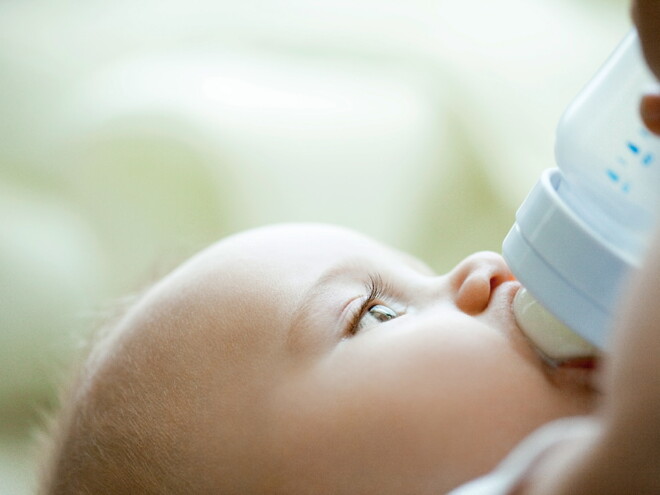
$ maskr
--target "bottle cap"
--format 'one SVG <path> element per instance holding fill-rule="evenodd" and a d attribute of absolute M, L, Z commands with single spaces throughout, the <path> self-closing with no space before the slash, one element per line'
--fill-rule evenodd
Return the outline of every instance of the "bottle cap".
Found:
<path fill-rule="evenodd" d="M 569 205 L 565 196 L 570 194 L 570 190 L 565 183 L 560 170 L 555 168 L 545 171 L 516 214 L 516 222 L 503 242 L 503 255 L 514 275 L 540 303 L 562 322 L 588 341 L 602 349 L 610 329 L 613 310 L 623 279 L 632 269 L 632 262 L 599 235 Z"/>

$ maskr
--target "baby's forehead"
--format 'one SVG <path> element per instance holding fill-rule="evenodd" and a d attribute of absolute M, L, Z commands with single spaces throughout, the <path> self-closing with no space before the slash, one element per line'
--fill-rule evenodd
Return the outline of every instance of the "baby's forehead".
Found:
<path fill-rule="evenodd" d="M 287 302 L 292 301 L 329 268 L 338 265 L 358 252 L 373 253 L 377 244 L 367 238 L 341 228 L 311 225 L 283 225 L 256 229 L 238 234 L 220 241 L 193 257 L 151 288 L 133 310 L 130 318 L 134 326 L 159 326 L 181 325 L 187 328 L 199 328 L 199 319 L 220 332 L 222 326 L 231 326 L 250 317 L 253 313 L 268 310 L 269 315 L 276 315 L 278 306 L 286 310 Z"/>
<path fill-rule="evenodd" d="M 347 228 L 333 225 L 317 224 L 281 224 L 249 230 L 221 241 L 211 248 L 217 258 L 233 263 L 249 260 L 253 268 L 268 266 L 291 265 L 290 270 L 301 264 L 304 268 L 310 269 L 310 263 L 329 266 L 333 264 L 346 263 L 352 259 L 372 259 L 376 262 L 401 263 L 408 265 L 421 272 L 433 272 L 426 264 L 411 255 L 392 248 L 374 239 Z"/>
<path fill-rule="evenodd" d="M 270 353 L 285 337 L 290 317 L 304 292 L 328 265 L 319 262 L 318 252 L 328 250 L 320 246 L 336 235 L 319 228 L 279 227 L 247 232 L 219 242 L 192 258 L 152 287 L 129 310 L 118 324 L 111 343 L 100 354 L 105 376 L 133 375 L 132 380 L 166 382 L 178 375 L 196 376 L 196 380 L 227 380 L 244 372 L 244 363 L 252 362 L 254 356 Z"/>
<path fill-rule="evenodd" d="M 379 263 L 408 263 L 397 259 L 401 255 L 365 237 L 340 228 L 320 226 L 279 226 L 240 234 L 220 242 L 196 256 L 153 287 L 125 318 L 123 336 L 112 354 L 110 370 L 117 377 L 131 374 L 130 382 L 139 382 L 146 388 L 149 383 L 155 391 L 174 382 L 181 383 L 182 390 L 192 387 L 227 391 L 226 396 L 240 396 L 246 392 L 234 390 L 235 384 L 264 384 L 261 378 L 251 380 L 249 376 L 277 378 L 277 365 L 287 365 L 289 337 L 295 315 L 319 280 L 353 260 L 361 259 L 364 263 L 351 263 L 366 272 Z"/>
<path fill-rule="evenodd" d="M 282 225 L 257 229 L 230 237 L 215 244 L 183 265 L 154 288 L 146 303 L 142 305 L 140 319 L 149 322 L 151 327 L 169 328 L 171 332 L 188 345 L 197 345 L 202 353 L 215 352 L 221 355 L 242 345 L 242 351 L 258 351 L 258 343 L 271 344 L 281 335 L 285 335 L 293 315 L 309 295 L 309 291 L 321 281 L 334 278 L 327 275 L 350 267 L 357 278 L 383 267 L 390 269 L 400 265 L 409 270 L 429 270 L 422 263 L 362 235 L 340 227 L 304 224 L 300 225 Z M 159 335 L 160 330 L 150 332 L 156 341 L 154 345 L 165 345 Z M 176 352 L 177 341 L 172 339 L 171 345 Z"/>
<path fill-rule="evenodd" d="M 280 254 L 291 253 L 311 255 L 328 254 L 340 254 L 346 249 L 364 248 L 369 249 L 383 249 L 385 246 L 368 237 L 350 229 L 338 226 L 319 224 L 278 224 L 249 230 L 229 237 L 215 244 L 218 254 L 230 255 L 239 255 L 246 252 L 257 254 L 276 256 Z"/>

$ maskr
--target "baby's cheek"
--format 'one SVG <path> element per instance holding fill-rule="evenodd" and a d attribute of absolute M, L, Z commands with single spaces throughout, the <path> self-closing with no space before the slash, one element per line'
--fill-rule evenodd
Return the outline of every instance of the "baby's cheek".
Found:
<path fill-rule="evenodd" d="M 530 397 L 544 397 L 548 386 L 541 372 L 532 366 L 515 351 L 505 334 L 471 317 L 464 315 L 449 314 L 441 318 L 422 318 L 394 321 L 388 330 L 377 336 L 370 342 L 375 359 L 387 361 L 391 367 L 391 378 L 404 395 L 408 394 L 429 401 L 419 407 L 427 407 L 437 403 L 435 407 L 443 415 L 460 416 L 472 411 L 476 415 L 484 409 L 497 409 L 499 403 L 512 402 L 519 405 L 526 403 Z"/>
<path fill-rule="evenodd" d="M 519 440 L 533 428 L 522 418 L 528 398 L 523 391 L 530 385 L 520 378 L 519 370 L 510 366 L 511 356 L 502 337 L 480 324 L 459 317 L 449 316 L 443 320 L 433 319 L 417 319 L 412 325 L 402 319 L 399 325 L 383 326 L 381 334 L 365 335 L 360 345 L 360 360 L 369 372 L 363 375 L 364 397 L 372 403 L 378 402 L 391 418 L 399 418 L 390 428 L 406 429 L 402 440 L 409 450 L 408 455 L 422 465 L 430 461 L 448 468 L 448 472 L 461 473 L 468 469 L 489 467 L 498 460 Z"/>
<path fill-rule="evenodd" d="M 419 458 L 419 435 L 410 427 L 416 420 L 415 411 L 407 407 L 410 403 L 389 376 L 382 364 L 369 364 L 357 349 L 344 345 L 329 356 L 297 374 L 280 391 L 274 416 L 273 427 L 277 432 L 280 448 L 277 454 L 288 469 L 295 467 L 296 476 L 308 478 L 310 482 L 326 479 L 359 479 L 367 473 L 395 473 L 400 471 L 402 465 Z"/>
<path fill-rule="evenodd" d="M 277 432 L 280 458 L 295 466 L 299 476 L 319 477 L 340 474 L 347 478 L 370 470 L 374 472 L 394 472 L 404 468 L 420 475 L 438 471 L 442 465 L 458 477 L 466 476 L 495 462 L 533 427 L 521 421 L 528 398 L 522 393 L 528 385 L 515 378 L 515 373 L 505 366 L 506 361 L 497 348 L 502 342 L 478 326 L 468 328 L 462 318 L 446 318 L 442 324 L 436 319 L 407 322 L 402 318 L 398 325 L 391 322 L 342 342 L 320 359 L 294 371 L 278 392 L 272 429 Z"/>

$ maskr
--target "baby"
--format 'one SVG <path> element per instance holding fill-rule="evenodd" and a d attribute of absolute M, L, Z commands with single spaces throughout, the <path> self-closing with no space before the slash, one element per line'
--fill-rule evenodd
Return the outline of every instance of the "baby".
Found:
<path fill-rule="evenodd" d="M 510 305 L 519 286 L 498 254 L 481 252 L 464 259 L 449 274 L 437 275 L 420 261 L 353 232 L 337 227 L 318 225 L 280 225 L 257 229 L 229 237 L 199 254 L 150 289 L 95 346 L 73 390 L 56 430 L 52 463 L 43 484 L 43 494 L 108 493 L 224 493 L 441 494 L 492 469 L 526 434 L 555 417 L 591 413 L 597 396 L 585 375 L 589 369 L 548 367 L 516 327 Z"/>
<path fill-rule="evenodd" d="M 565 494 L 660 494 L 660 283 L 660 232 L 656 235 L 647 261 L 631 286 L 617 321 L 606 369 L 595 381 L 593 367 L 549 366 L 518 330 L 511 313 L 511 301 L 519 287 L 499 255 L 481 252 L 465 259 L 446 275 L 437 275 L 419 261 L 343 228 L 318 225 L 279 225 L 237 234 L 205 250 L 150 289 L 93 347 L 52 429 L 51 448 L 40 486 L 42 495 L 123 493 L 184 494 L 440 494 L 496 469 L 493 473 L 457 489 L 456 494 L 558 495 Z M 660 78 L 660 1 L 633 1 L 633 12 L 649 66 Z M 660 95 L 645 98 L 641 112 L 647 127 L 660 133 Z M 585 415 L 589 420 L 558 420 L 527 437 L 536 428 L 559 417 Z"/>

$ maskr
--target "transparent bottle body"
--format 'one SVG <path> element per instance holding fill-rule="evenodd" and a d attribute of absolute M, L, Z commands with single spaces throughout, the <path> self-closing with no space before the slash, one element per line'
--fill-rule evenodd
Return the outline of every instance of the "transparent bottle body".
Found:
<path fill-rule="evenodd" d="M 520 327 L 543 354 L 553 359 L 572 357 L 591 352 L 590 343 L 601 349 L 606 347 L 614 318 L 614 311 L 621 297 L 625 281 L 638 266 L 660 217 L 660 139 L 645 128 L 640 118 L 640 100 L 647 93 L 660 93 L 659 85 L 646 65 L 636 32 L 632 31 L 620 44 L 596 75 L 567 108 L 557 127 L 555 155 L 558 168 L 546 170 L 516 213 L 516 221 L 503 243 L 502 254 L 528 295 L 515 300 L 513 310 Z M 571 331 L 580 336 L 583 342 L 572 339 Z"/>
<path fill-rule="evenodd" d="M 558 126 L 555 152 L 557 164 L 565 179 L 559 193 L 571 208 L 615 249 L 634 260 L 638 260 L 647 244 L 649 233 L 657 221 L 660 190 L 660 140 L 644 127 L 639 114 L 639 104 L 643 94 L 658 90 L 658 86 L 643 58 L 637 34 L 634 30 L 621 43 L 594 78 L 582 91 L 567 109 Z"/>

